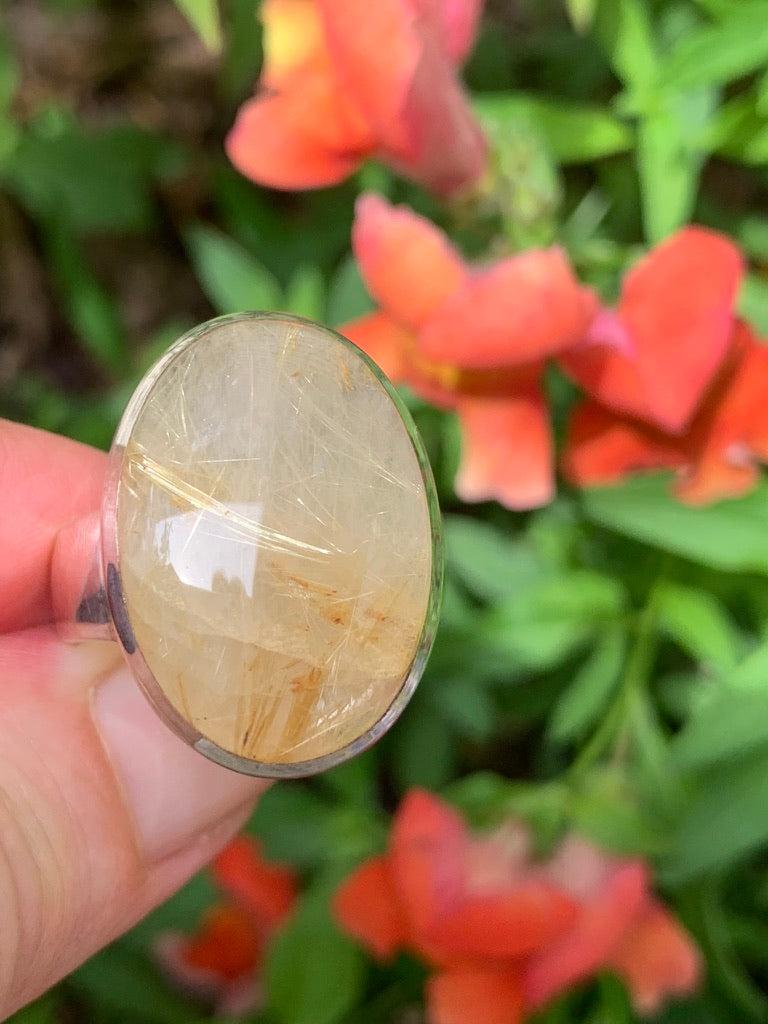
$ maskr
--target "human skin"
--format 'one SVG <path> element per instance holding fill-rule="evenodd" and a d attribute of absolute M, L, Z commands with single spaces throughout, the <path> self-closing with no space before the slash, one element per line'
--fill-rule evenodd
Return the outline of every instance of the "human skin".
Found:
<path fill-rule="evenodd" d="M 134 683 L 114 643 L 63 643 L 52 622 L 60 573 L 52 573 L 57 541 L 71 523 L 98 510 L 103 492 L 107 456 L 84 445 L 0 419 L 0 849 L 0 1020 L 9 1016 L 126 929 L 172 893 L 209 860 L 242 825 L 266 783 L 231 773 L 195 753 L 161 723 Z"/>

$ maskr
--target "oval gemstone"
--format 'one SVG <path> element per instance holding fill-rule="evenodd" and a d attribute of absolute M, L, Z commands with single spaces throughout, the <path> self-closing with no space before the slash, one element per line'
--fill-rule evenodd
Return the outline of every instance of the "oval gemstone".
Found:
<path fill-rule="evenodd" d="M 177 714 L 203 739 L 235 757 L 268 764 L 295 764 L 333 754 L 368 733 L 389 711 L 426 655 L 436 603 L 433 584 L 434 502 L 429 474 L 411 429 L 383 379 L 354 347 L 323 327 L 281 316 L 242 315 L 213 322 L 176 347 L 130 408 L 118 433 L 117 550 L 123 601 L 136 646 L 152 678 Z"/>

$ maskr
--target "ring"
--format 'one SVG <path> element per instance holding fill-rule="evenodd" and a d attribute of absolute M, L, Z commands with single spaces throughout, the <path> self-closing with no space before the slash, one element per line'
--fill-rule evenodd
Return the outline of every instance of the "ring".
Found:
<path fill-rule="evenodd" d="M 435 486 L 422 442 L 401 398 L 371 360 L 341 335 L 307 320 L 282 314 L 246 313 L 214 319 L 183 335 L 147 373 L 130 399 L 113 441 L 101 515 L 73 524 L 58 541 L 53 565 L 56 625 L 66 640 L 117 639 L 139 686 L 167 725 L 200 753 L 229 768 L 252 775 L 283 778 L 310 775 L 349 759 L 377 740 L 397 718 L 418 684 L 436 632 L 442 576 L 441 524 Z"/>

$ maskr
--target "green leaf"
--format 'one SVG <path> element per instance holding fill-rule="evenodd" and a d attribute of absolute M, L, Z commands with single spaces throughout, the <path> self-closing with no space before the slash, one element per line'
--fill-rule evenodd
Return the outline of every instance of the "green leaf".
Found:
<path fill-rule="evenodd" d="M 585 32 L 591 25 L 595 17 L 597 6 L 597 0 L 565 0 L 566 9 L 569 17 L 576 31 L 581 32 Z"/>
<path fill-rule="evenodd" d="M 561 833 L 570 791 L 558 781 L 541 784 L 514 782 L 490 772 L 479 772 L 462 777 L 444 791 L 445 797 L 462 813 L 471 827 L 480 830 L 487 830 L 499 824 L 510 817 L 521 817 L 531 825 L 539 838 L 547 842 L 557 837 Z"/>
<path fill-rule="evenodd" d="M 0 22 L 0 172 L 6 163 L 10 161 L 20 137 L 20 132 L 11 115 L 10 107 L 18 85 L 18 70 L 12 54 L 9 42 Z"/>
<path fill-rule="evenodd" d="M 434 409 L 430 410 L 437 418 L 439 440 L 437 457 L 429 459 L 434 471 L 440 500 L 444 504 L 455 501 L 454 482 L 456 478 L 461 460 L 464 441 L 458 417 L 454 413 L 444 412 Z"/>
<path fill-rule="evenodd" d="M 706 84 L 723 84 L 752 72 L 768 61 L 768 34 L 766 30 L 766 5 L 746 5 L 739 11 L 739 5 L 733 5 L 733 14 L 716 25 L 709 25 L 688 33 L 666 57 L 661 72 L 661 81 L 665 87 L 683 89 Z"/>
<path fill-rule="evenodd" d="M 526 118 L 530 120 L 541 135 L 551 157 L 561 164 L 574 164 L 587 162 L 630 150 L 633 143 L 633 132 L 627 125 L 603 108 L 596 105 L 578 103 L 561 97 L 557 99 L 522 93 L 484 94 L 475 98 L 474 104 L 482 120 L 496 124 L 503 129 L 509 122 Z"/>
<path fill-rule="evenodd" d="M 443 520 L 448 572 L 456 575 L 476 596 L 491 602 L 511 598 L 543 577 L 544 570 L 533 549 L 525 541 L 508 537 L 486 522 L 462 516 L 446 515 Z"/>
<path fill-rule="evenodd" d="M 57 282 L 67 316 L 83 347 L 103 366 L 117 374 L 122 374 L 128 368 L 129 358 L 124 332 L 113 297 L 95 278 L 80 248 L 63 219 L 58 218 L 48 225 L 45 235 L 46 246 L 54 276 Z"/>
<path fill-rule="evenodd" d="M 499 682 L 513 682 L 523 673 L 518 663 L 511 664 L 509 657 L 504 657 L 500 651 L 489 647 L 485 639 L 486 613 L 473 608 L 462 620 L 450 623 L 442 619 L 436 643 L 429 660 L 417 697 L 420 698 L 427 688 L 433 688 L 438 694 L 445 680 L 463 678 L 475 685 L 481 687 Z"/>
<path fill-rule="evenodd" d="M 425 682 L 422 681 L 420 689 L 405 713 L 392 730 L 389 739 L 391 769 L 399 788 L 404 791 L 416 786 L 438 790 L 453 777 L 455 770 L 456 752 L 454 742 L 454 730 L 448 720 L 441 715 L 436 714 L 425 694 Z"/>
<path fill-rule="evenodd" d="M 328 298 L 327 320 L 333 327 L 364 315 L 374 309 L 374 304 L 367 291 L 354 258 L 349 255 L 341 264 L 331 281 Z"/>
<path fill-rule="evenodd" d="M 637 154 L 646 236 L 652 244 L 658 243 L 690 219 L 697 195 L 699 175 L 706 155 L 700 143 L 707 122 L 714 108 L 715 96 L 711 90 L 698 90 L 687 94 L 665 95 L 643 113 L 638 128 Z"/>
<path fill-rule="evenodd" d="M 753 165 L 758 165 L 768 162 L 768 122 L 764 114 L 757 110 L 757 98 L 754 92 L 739 93 L 722 105 L 706 126 L 702 139 L 702 146 L 733 161 Z"/>
<path fill-rule="evenodd" d="M 717 687 L 701 694 L 693 717 L 673 742 L 672 752 L 676 765 L 685 770 L 698 770 L 748 751 L 768 741 L 768 729 L 766 713 L 768 702 L 768 639 L 764 641 L 728 672 Z"/>
<path fill-rule="evenodd" d="M 8 164 L 7 173 L 9 187 L 30 212 L 39 217 L 55 217 L 66 220 L 72 231 L 86 233 L 103 231 L 133 233 L 144 231 L 152 222 L 154 213 L 151 186 L 161 169 L 160 164 L 173 153 L 178 156 L 174 148 L 128 124 L 120 124 L 95 132 L 84 131 L 80 126 L 64 121 L 51 130 L 39 125 L 24 132 Z"/>
<path fill-rule="evenodd" d="M 607 631 L 596 643 L 594 650 L 576 672 L 570 685 L 555 707 L 548 730 L 552 739 L 558 742 L 566 742 L 583 736 L 596 722 L 607 703 L 619 679 L 626 652 L 626 635 L 624 631 L 616 629 Z"/>
<path fill-rule="evenodd" d="M 316 867 L 327 860 L 332 851 L 329 823 L 329 812 L 327 804 L 301 784 L 283 784 L 271 787 L 260 799 L 247 828 L 261 839 L 267 857 L 272 860 L 286 862 L 303 869 Z"/>
<path fill-rule="evenodd" d="M 267 960 L 267 984 L 269 1005 L 281 1024 L 335 1024 L 354 1007 L 362 995 L 365 969 L 363 955 L 357 946 L 337 929 L 330 916 L 326 893 L 310 893 L 304 897 L 298 910 L 272 943 Z"/>
<path fill-rule="evenodd" d="M 374 803 L 370 806 L 336 806 L 330 810 L 328 818 L 329 834 L 331 842 L 331 854 L 322 866 L 327 868 L 331 862 L 334 870 L 338 869 L 346 873 L 366 858 L 378 854 L 386 847 L 388 835 L 388 824 L 383 815 L 376 817 L 373 812 Z"/>
<path fill-rule="evenodd" d="M 675 766 L 680 770 L 697 771 L 752 751 L 756 747 L 768 745 L 768 687 L 752 690 L 745 690 L 727 685 L 702 707 L 672 743 L 671 752 Z"/>
<path fill-rule="evenodd" d="M 670 494 L 670 479 L 664 475 L 649 474 L 635 478 L 619 486 L 585 490 L 582 494 L 583 511 L 591 519 L 614 531 L 719 570 L 768 573 L 768 484 L 762 483 L 746 498 L 725 501 L 703 508 L 685 506 Z"/>
<path fill-rule="evenodd" d="M 12 120 L 6 115 L 0 114 L 0 172 L 4 171 L 5 166 L 11 162 L 13 156 L 20 138 L 21 134 L 18 128 Z"/>
<path fill-rule="evenodd" d="M 286 280 L 297 266 L 313 265 L 329 272 L 349 250 L 349 234 L 351 230 L 354 194 L 350 185 L 314 193 L 306 193 L 289 199 L 255 187 L 222 162 L 215 170 L 211 184 L 219 221 L 231 237 L 241 243 L 281 281 Z M 253 0 L 250 0 L 251 17 L 256 24 Z"/>
<path fill-rule="evenodd" d="M 444 797 L 457 807 L 472 827 L 480 830 L 497 823 L 508 815 L 510 804 L 518 790 L 519 785 L 506 778 L 489 771 L 483 771 L 466 775 L 450 785 L 444 792 Z"/>
<path fill-rule="evenodd" d="M 378 746 L 374 746 L 358 756 L 335 767 L 324 771 L 318 779 L 318 783 L 336 799 L 345 804 L 358 804 L 364 807 L 375 807 L 377 802 L 377 787 L 380 758 Z"/>
<path fill-rule="evenodd" d="M 583 526 L 578 508 L 572 500 L 559 497 L 545 507 L 532 514 L 528 524 L 527 535 L 537 556 L 545 567 L 553 574 L 568 571 L 578 559 L 577 551 L 583 537 Z"/>
<path fill-rule="evenodd" d="M 726 909 L 723 888 L 717 879 L 705 880 L 689 888 L 684 905 L 687 923 L 692 927 L 707 964 L 708 989 L 714 988 L 727 997 L 727 1003 L 717 1005 L 719 1011 L 715 1017 L 696 1012 L 698 1001 L 693 1003 L 693 1013 L 680 1020 L 679 1024 L 731 1024 L 735 1020 L 760 1024 L 768 1019 L 768 1001 L 756 978 L 750 975 L 741 949 L 737 948 L 733 914 Z M 663 1024 L 678 1024 L 676 1019 Z"/>
<path fill-rule="evenodd" d="M 58 433 L 98 448 L 109 449 L 119 419 L 138 379 L 134 382 L 123 397 L 118 390 L 106 393 L 96 407 L 92 398 L 79 398 L 67 393 L 48 378 L 34 374 L 23 374 L 15 377 L 12 384 L 12 395 L 2 394 L 3 414 L 48 431 Z M 130 371 L 123 381 L 132 378 Z"/>
<path fill-rule="evenodd" d="M 733 0 L 695 0 L 698 6 L 712 18 L 719 20 L 727 20 L 734 12 L 734 5 Z M 738 5 L 740 9 L 746 9 L 751 8 L 756 10 L 760 7 L 764 8 L 765 0 L 739 0 Z"/>
<path fill-rule="evenodd" d="M 282 295 L 277 281 L 255 258 L 236 242 L 217 230 L 198 224 L 187 232 L 186 239 L 192 261 L 203 288 L 217 312 L 222 314 L 253 310 L 272 310 L 282 308 Z"/>
<path fill-rule="evenodd" d="M 497 724 L 494 704 L 488 691 L 478 684 L 471 676 L 462 675 L 454 678 L 446 678 L 441 681 L 439 688 L 430 691 L 430 696 L 434 695 L 434 713 L 440 715 L 452 725 L 458 735 L 468 737 L 476 741 L 486 740 L 492 735 Z"/>
<path fill-rule="evenodd" d="M 324 320 L 325 304 L 325 284 L 320 270 L 315 266 L 304 266 L 298 268 L 291 277 L 285 290 L 284 305 L 285 311 L 317 321 Z"/>
<path fill-rule="evenodd" d="M 19 77 L 18 69 L 7 34 L 0 22 L 0 111 L 5 115 L 13 100 L 18 84 Z"/>
<path fill-rule="evenodd" d="M 219 65 L 218 82 L 222 93 L 229 103 L 240 102 L 252 87 L 253 82 L 257 79 L 262 62 L 262 26 L 253 0 L 227 0 L 222 9 L 225 48 Z"/>
<path fill-rule="evenodd" d="M 531 108 L 531 104 L 524 98 L 495 95 L 490 97 L 480 96 L 475 106 L 493 156 L 494 201 L 501 215 L 504 231 L 514 247 L 548 244 L 554 235 L 554 216 L 562 197 L 562 186 L 546 137 Z"/>
<path fill-rule="evenodd" d="M 285 784 L 272 787 L 259 803 L 246 829 L 258 837 L 269 860 L 289 864 L 300 870 L 311 871 L 332 865 L 336 867 L 356 864 L 362 857 L 375 853 L 385 845 L 386 837 L 381 818 L 377 816 L 375 794 L 369 790 L 367 800 L 351 799 L 347 793 L 337 791 L 331 803 L 327 793 L 322 797 L 306 786 Z"/>
<path fill-rule="evenodd" d="M 764 746 L 733 763 L 724 763 L 700 777 L 695 793 L 680 820 L 676 838 L 674 854 L 664 867 L 664 876 L 675 885 L 707 872 L 727 867 L 742 857 L 768 842 L 768 746 Z"/>
<path fill-rule="evenodd" d="M 123 943 L 117 942 L 100 953 L 77 970 L 66 982 L 87 1005 L 102 1011 L 109 1010 L 121 1020 L 134 1019 L 149 1024 L 186 1024 L 195 1017 L 192 1004 L 173 993 L 150 964 L 145 950 L 137 951 L 126 948 Z M 86 1019 L 93 1019 L 95 1013 L 85 1011 Z"/>
<path fill-rule="evenodd" d="M 768 639 L 764 639 L 762 643 L 745 658 L 739 664 L 728 676 L 728 680 L 733 686 L 746 689 L 755 686 L 762 686 L 768 679 Z"/>
<path fill-rule="evenodd" d="M 761 74 L 761 75 L 755 87 L 755 108 L 759 116 L 764 117 L 768 116 L 768 69 Z"/>
<path fill-rule="evenodd" d="M 42 997 L 19 1011 L 8 1019 L 8 1024 L 58 1024 L 62 1017 L 61 1010 L 52 994 L 48 993 Z"/>
<path fill-rule="evenodd" d="M 739 311 L 761 335 L 768 335 L 768 280 L 756 273 L 748 273 L 743 280 L 739 298 Z"/>
<path fill-rule="evenodd" d="M 610 768 L 597 771 L 588 776 L 583 786 L 570 794 L 567 805 L 567 811 L 574 829 L 590 838 L 599 845 L 615 853 L 657 855 L 669 844 L 663 833 L 655 827 L 648 814 L 641 806 L 636 795 L 629 790 L 622 772 Z"/>
<path fill-rule="evenodd" d="M 745 249 L 748 255 L 762 262 L 768 260 L 768 218 L 758 213 L 751 213 L 739 217 L 738 221 L 735 227 L 735 234 L 737 242 Z"/>
<path fill-rule="evenodd" d="M 658 60 L 652 26 L 644 0 L 600 0 L 596 20 L 597 33 L 615 71 L 622 82 L 633 90 L 644 91 L 655 81 L 658 73 Z"/>
<path fill-rule="evenodd" d="M 699 589 L 671 582 L 666 582 L 657 589 L 657 606 L 659 627 L 695 660 L 706 666 L 725 671 L 735 666 L 738 656 L 738 634 L 723 605 L 712 594 Z"/>
<path fill-rule="evenodd" d="M 666 719 L 679 723 L 689 721 L 704 693 L 704 688 L 710 681 L 697 670 L 662 672 L 656 681 L 655 688 L 655 696 L 659 710 Z"/>
<path fill-rule="evenodd" d="M 620 582 L 609 576 L 585 570 L 572 572 L 555 579 L 542 582 L 517 598 L 496 606 L 479 619 L 477 636 L 486 646 L 488 655 L 508 660 L 513 664 L 531 670 L 543 671 L 563 662 L 590 639 L 597 632 L 617 620 L 625 607 L 625 594 Z"/>
<path fill-rule="evenodd" d="M 217 54 L 222 49 L 222 32 L 218 0 L 174 0 L 177 6 L 189 21 L 208 49 Z"/>

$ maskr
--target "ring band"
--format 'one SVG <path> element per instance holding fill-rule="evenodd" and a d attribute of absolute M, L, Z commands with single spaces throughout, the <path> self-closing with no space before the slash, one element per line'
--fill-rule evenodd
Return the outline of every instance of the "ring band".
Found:
<path fill-rule="evenodd" d="M 330 329 L 284 314 L 248 313 L 214 319 L 181 337 L 146 375 L 129 402 L 113 441 L 101 514 L 73 524 L 59 537 L 52 567 L 59 603 L 54 611 L 60 634 L 68 640 L 117 639 L 139 685 L 164 722 L 198 751 L 228 768 L 263 777 L 294 777 L 312 774 L 348 759 L 374 742 L 398 717 L 420 678 L 435 634 L 442 576 L 441 527 L 433 479 L 419 435 L 400 397 L 366 355 Z"/>

